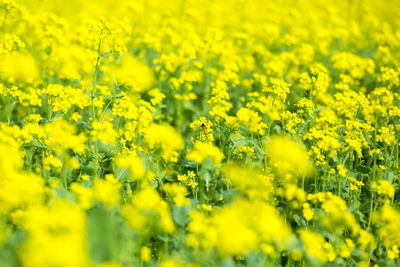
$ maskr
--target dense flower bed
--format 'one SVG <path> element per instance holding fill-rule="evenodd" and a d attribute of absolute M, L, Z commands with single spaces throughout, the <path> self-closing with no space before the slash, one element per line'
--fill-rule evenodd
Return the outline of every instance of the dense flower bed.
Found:
<path fill-rule="evenodd" d="M 399 266 L 400 241 L 399 178 L 400 100 L 400 5 L 395 1 L 350 0 L 346 1 L 305 0 L 243 1 L 203 0 L 71 1 L 0 0 L 0 266 L 102 266 L 374 266 Z"/>

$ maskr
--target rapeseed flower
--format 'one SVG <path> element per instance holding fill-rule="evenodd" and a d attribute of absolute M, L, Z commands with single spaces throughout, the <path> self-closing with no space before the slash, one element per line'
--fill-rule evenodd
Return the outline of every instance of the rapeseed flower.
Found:
<path fill-rule="evenodd" d="M 271 165 L 281 177 L 286 179 L 290 181 L 299 176 L 306 177 L 312 174 L 313 168 L 308 154 L 306 150 L 303 146 L 288 138 L 276 136 L 277 137 L 272 137 L 270 141 L 266 145 L 266 149 Z"/>
<path fill-rule="evenodd" d="M 186 157 L 188 160 L 192 160 L 198 162 L 196 163 L 201 163 L 208 158 L 211 158 L 212 160 L 215 165 L 219 165 L 224 157 L 223 153 L 221 152 L 219 148 L 211 144 L 207 143 L 200 142 L 196 142 L 193 149 L 188 153 Z"/>

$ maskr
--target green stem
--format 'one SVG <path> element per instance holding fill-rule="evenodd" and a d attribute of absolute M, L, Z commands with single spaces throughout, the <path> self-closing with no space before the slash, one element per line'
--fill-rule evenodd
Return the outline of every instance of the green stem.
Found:
<path fill-rule="evenodd" d="M 15 105 L 15 101 L 12 99 L 8 109 L 7 122 L 9 127 L 10 126 L 12 113 L 13 110 Z"/>
<path fill-rule="evenodd" d="M 198 192 L 199 192 L 198 188 L 200 188 L 201 184 L 201 182 L 199 178 L 199 165 L 200 164 L 196 163 L 196 176 L 195 183 L 197 179 L 198 186 L 199 187 L 195 189 L 195 200 L 199 199 L 198 198 Z"/>
<path fill-rule="evenodd" d="M 397 139 L 395 144 L 396 150 L 396 157 L 394 165 L 395 168 L 398 169 L 398 165 L 399 153 L 399 142 Z"/>
<path fill-rule="evenodd" d="M 101 123 L 103 122 L 103 115 L 107 109 L 111 104 L 112 103 L 114 98 L 112 98 L 107 104 L 104 108 L 99 117 L 100 124 Z"/>
<path fill-rule="evenodd" d="M 373 206 L 374 202 L 374 195 L 376 194 L 372 193 L 371 197 L 370 212 L 368 222 L 368 228 L 367 226 L 368 231 L 370 230 L 370 226 L 371 222 L 373 209 L 374 205 Z"/>
<path fill-rule="evenodd" d="M 42 176 L 45 181 L 48 182 L 47 180 L 45 166 L 44 164 L 45 152 L 46 151 L 42 150 Z"/>
<path fill-rule="evenodd" d="M 168 250 L 169 252 L 169 246 L 168 242 L 169 244 L 168 240 L 169 242 L 168 234 L 165 234 L 164 250 L 165 255 L 168 255 L 169 254 Z"/>
<path fill-rule="evenodd" d="M 318 186 L 317 175 L 315 175 L 314 184 L 315 184 L 314 187 L 316 188 L 314 188 L 316 193 L 317 191 L 318 193 Z"/>
<path fill-rule="evenodd" d="M 373 168 L 373 172 L 372 181 L 375 181 L 376 171 L 376 155 L 374 158 Z"/>
<path fill-rule="evenodd" d="M 102 32 L 104 31 L 101 31 L 99 39 L 98 47 L 97 52 L 97 58 L 93 80 L 93 84 L 91 97 L 92 109 L 93 120 L 97 119 L 96 118 L 95 112 L 94 99 L 96 91 L 97 83 L 97 79 L 98 71 L 100 63 L 100 57 L 102 38 Z"/>

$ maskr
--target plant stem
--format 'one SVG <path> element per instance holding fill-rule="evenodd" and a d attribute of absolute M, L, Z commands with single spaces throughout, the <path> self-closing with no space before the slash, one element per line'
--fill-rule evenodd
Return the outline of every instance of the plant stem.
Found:
<path fill-rule="evenodd" d="M 368 231 L 370 230 L 370 226 L 371 222 L 373 209 L 374 205 L 374 193 L 372 193 L 371 198 L 370 208 L 370 212 L 368 222 L 368 228 L 367 226 Z"/>
<path fill-rule="evenodd" d="M 100 34 L 98 46 L 97 53 L 97 58 L 96 62 L 94 75 L 93 80 L 93 84 L 91 98 L 92 108 L 92 112 L 93 120 L 97 119 L 96 118 L 94 102 L 94 99 L 96 91 L 97 83 L 97 79 L 98 71 L 100 63 L 100 55 L 101 49 L 102 37 L 103 29 Z"/>

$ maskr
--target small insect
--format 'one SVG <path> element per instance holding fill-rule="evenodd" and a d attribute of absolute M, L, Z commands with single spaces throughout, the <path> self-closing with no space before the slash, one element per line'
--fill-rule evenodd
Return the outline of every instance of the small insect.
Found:
<path fill-rule="evenodd" d="M 207 128 L 205 124 L 203 122 L 201 125 L 202 131 L 205 136 L 207 136 Z"/>

